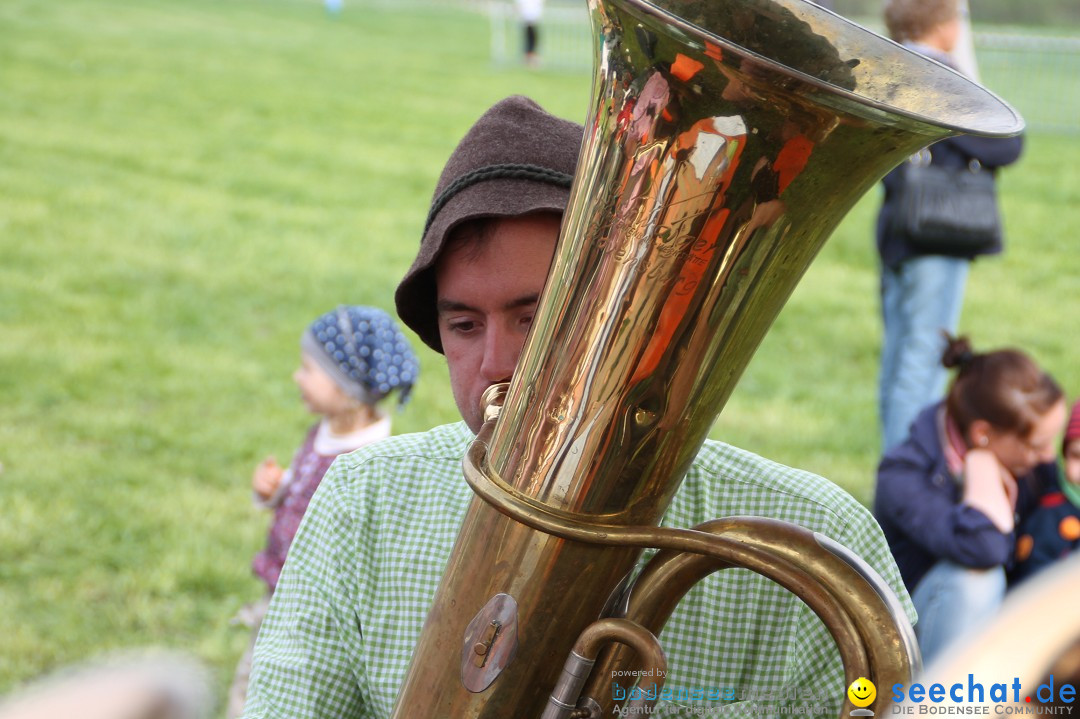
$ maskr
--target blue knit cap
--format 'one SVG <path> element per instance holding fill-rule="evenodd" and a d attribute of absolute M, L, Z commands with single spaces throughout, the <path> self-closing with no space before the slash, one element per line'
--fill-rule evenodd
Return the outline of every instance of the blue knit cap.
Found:
<path fill-rule="evenodd" d="M 301 346 L 342 388 L 347 394 L 367 404 L 374 405 L 395 390 L 399 390 L 399 405 L 406 404 L 419 372 L 419 364 L 407 340 L 393 319 L 385 312 L 377 308 L 362 306 L 342 306 L 318 318 L 302 335 Z"/>

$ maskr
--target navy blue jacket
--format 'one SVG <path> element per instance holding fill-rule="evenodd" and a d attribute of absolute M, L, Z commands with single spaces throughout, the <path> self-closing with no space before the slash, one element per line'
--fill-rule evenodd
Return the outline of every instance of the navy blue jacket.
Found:
<path fill-rule="evenodd" d="M 1064 558 L 1080 547 L 1080 508 L 1072 504 L 1061 491 L 1050 491 L 1041 498 L 1038 507 L 1018 528 L 1020 536 L 1017 543 L 1016 562 L 1009 577 L 1010 583 L 1014 584 L 1039 572 Z"/>
<path fill-rule="evenodd" d="M 925 574 L 942 558 L 964 566 L 979 568 L 1007 565 L 1012 561 L 1015 533 L 1003 533 L 980 511 L 961 503 L 962 491 L 961 481 L 949 472 L 940 436 L 938 413 L 944 411 L 941 403 L 923 409 L 912 425 L 907 440 L 886 453 L 879 464 L 873 511 L 883 531 L 908 590 L 912 591 Z M 1031 475 L 1018 479 L 1017 515 L 1022 518 L 1031 513 L 1045 489 L 1054 486 L 1057 465 L 1050 463 L 1036 468 Z"/>
<path fill-rule="evenodd" d="M 1023 146 L 1022 136 L 1007 138 L 986 138 L 961 135 L 943 140 L 931 146 L 932 164 L 953 168 L 966 168 L 973 159 L 990 171 L 995 172 L 997 168 L 1013 163 L 1020 157 Z M 876 235 L 877 245 L 883 266 L 895 269 L 904 261 L 919 254 L 902 235 L 897 234 L 892 228 L 893 218 L 898 209 L 898 194 L 904 182 L 902 166 L 892 171 L 883 179 L 884 197 L 877 221 Z M 922 46 L 911 46 L 911 48 L 945 64 L 949 64 L 947 57 Z M 978 254 L 996 254 L 1001 252 L 1002 247 L 1000 242 Z M 975 253 L 959 256 L 969 259 L 974 259 Z"/>

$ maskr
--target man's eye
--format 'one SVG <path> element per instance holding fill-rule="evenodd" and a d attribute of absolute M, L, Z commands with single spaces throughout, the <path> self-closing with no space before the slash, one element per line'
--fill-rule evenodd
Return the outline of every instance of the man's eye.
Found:
<path fill-rule="evenodd" d="M 452 332 L 459 333 L 468 333 L 472 331 L 477 327 L 477 323 L 472 320 L 454 320 L 448 321 L 447 326 Z"/>

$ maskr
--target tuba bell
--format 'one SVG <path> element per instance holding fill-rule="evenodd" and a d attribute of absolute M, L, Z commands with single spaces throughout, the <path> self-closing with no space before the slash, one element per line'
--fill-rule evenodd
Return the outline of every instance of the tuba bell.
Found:
<path fill-rule="evenodd" d="M 910 625 L 890 589 L 863 560 L 823 537 L 793 525 L 759 518 L 724 518 L 693 529 L 675 530 L 658 526 L 678 486 L 760 340 L 829 234 L 863 193 L 900 161 L 926 145 L 961 131 L 1001 137 L 1021 131 L 1021 118 L 999 98 L 955 73 L 804 0 L 588 0 L 596 53 L 594 86 L 579 163 L 549 279 L 511 383 L 489 390 L 486 423 L 464 462 L 466 477 L 478 495 L 470 505 L 396 703 L 395 718 L 600 717 L 618 708 L 605 682 L 619 666 L 663 667 L 665 659 L 655 637 L 681 595 L 707 573 L 733 566 L 749 568 L 793 591 L 820 616 L 839 646 L 848 680 L 871 675 L 879 686 L 908 681 L 921 663 Z M 630 590 L 624 584 L 645 548 L 661 549 Z"/>
<path fill-rule="evenodd" d="M 940 707 L 963 707 L 969 714 L 976 706 L 989 715 L 1031 714 L 1036 707 L 1040 713 L 1071 713 L 1076 700 L 1076 689 L 1080 684 L 1080 614 L 1076 610 L 1076 597 L 1080 589 L 1080 555 L 1075 554 L 1011 589 L 1001 608 L 986 626 L 959 640 L 930 665 L 920 679 L 924 686 L 942 685 L 947 690 Z"/>

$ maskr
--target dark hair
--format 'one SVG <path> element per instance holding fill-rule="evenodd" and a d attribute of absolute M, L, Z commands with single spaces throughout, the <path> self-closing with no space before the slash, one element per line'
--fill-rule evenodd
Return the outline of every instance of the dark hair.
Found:
<path fill-rule="evenodd" d="M 959 6 L 957 0 L 888 0 L 884 12 L 885 22 L 890 38 L 898 42 L 917 41 L 929 34 L 934 28 L 952 20 L 959 15 Z"/>
<path fill-rule="evenodd" d="M 956 338 L 946 335 L 948 342 L 942 358 L 943 365 L 948 368 L 959 368 L 946 397 L 946 410 L 966 438 L 971 424 L 977 420 L 984 420 L 997 430 L 1011 432 L 1023 438 L 1028 436 L 1040 418 L 1064 397 L 1062 390 L 1053 378 L 1024 353 L 1014 349 L 1002 349 L 984 353 L 975 353 L 967 337 Z"/>
<path fill-rule="evenodd" d="M 462 252 L 467 259 L 475 259 L 490 240 L 493 234 L 495 222 L 501 218 L 491 217 L 478 217 L 463 221 L 448 231 L 440 258 L 436 259 L 435 266 L 439 265 L 437 260 L 445 256 L 451 248 L 456 252 Z"/>

